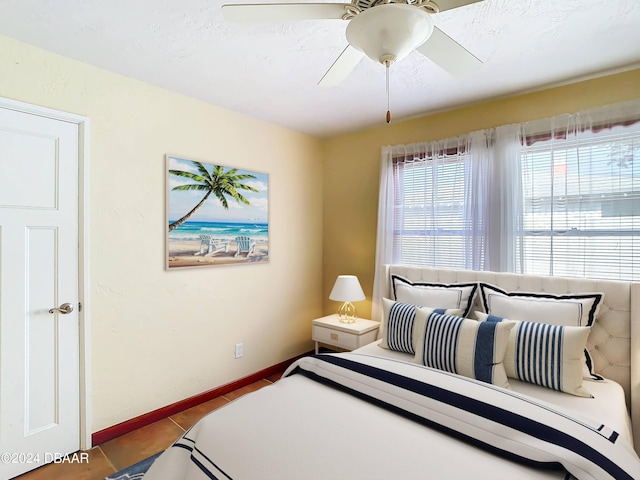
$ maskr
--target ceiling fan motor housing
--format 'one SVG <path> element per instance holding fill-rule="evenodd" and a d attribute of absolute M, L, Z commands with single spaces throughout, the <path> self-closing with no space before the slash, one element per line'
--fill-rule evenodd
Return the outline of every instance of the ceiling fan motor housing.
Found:
<path fill-rule="evenodd" d="M 346 36 L 349 43 L 372 59 L 383 64 L 393 58 L 393 61 L 399 61 L 425 42 L 433 32 L 433 24 L 430 14 L 425 10 L 412 5 L 393 3 L 370 7 L 354 17 L 349 23 L 346 30 Z"/>

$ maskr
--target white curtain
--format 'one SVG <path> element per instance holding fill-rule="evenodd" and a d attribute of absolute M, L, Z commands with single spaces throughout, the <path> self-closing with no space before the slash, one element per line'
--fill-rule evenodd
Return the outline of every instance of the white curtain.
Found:
<path fill-rule="evenodd" d="M 468 228 L 467 242 L 465 256 L 466 260 L 465 269 L 478 270 L 483 270 L 486 262 L 486 245 L 488 230 L 491 220 L 492 210 L 488 198 L 489 185 L 488 180 L 490 171 L 492 167 L 492 159 L 490 153 L 491 136 L 492 132 L 488 130 L 469 133 L 468 138 L 468 144 L 467 163 L 465 183 L 465 205 L 464 218 Z"/>
<path fill-rule="evenodd" d="M 486 240 L 487 250 L 485 254 L 485 264 L 476 270 L 504 271 L 513 272 L 517 243 L 522 227 L 522 191 L 520 179 L 520 161 L 522 134 L 522 126 L 514 124 L 497 127 L 493 133 L 494 142 L 489 152 L 488 187 L 487 192 L 488 216 Z"/>
<path fill-rule="evenodd" d="M 457 246 L 461 235 L 447 237 L 440 232 L 450 227 L 437 224 L 433 211 L 447 207 L 441 201 L 452 192 L 442 190 L 443 163 L 463 162 L 464 192 L 462 219 L 464 233 L 464 263 L 453 268 L 537 274 L 628 279 L 640 279 L 640 255 L 634 255 L 640 248 L 640 100 L 520 124 L 508 125 L 443 140 L 382 148 L 378 225 L 372 318 L 381 318 L 381 299 L 384 287 L 383 266 L 407 258 L 403 228 L 407 225 L 406 216 L 415 214 L 404 201 L 405 193 L 400 189 L 417 187 L 407 184 L 406 175 L 420 165 L 424 167 L 425 192 L 424 204 L 431 202 L 431 210 L 425 209 L 424 243 L 417 246 L 433 257 L 432 249 L 446 251 L 448 241 Z M 439 261 L 448 256 L 440 254 Z"/>
<path fill-rule="evenodd" d="M 403 146 L 395 147 L 386 146 L 382 148 L 382 160 L 380 180 L 378 217 L 376 251 L 372 306 L 372 319 L 380 321 L 382 317 L 382 310 L 381 299 L 384 295 L 383 291 L 385 283 L 384 280 L 384 265 L 392 263 L 393 256 L 393 231 L 394 217 L 393 212 L 395 192 L 393 186 L 393 160 L 394 150 L 399 151 Z"/>
<path fill-rule="evenodd" d="M 385 286 L 384 265 L 401 261 L 403 250 L 415 250 L 428 252 L 430 256 L 447 256 L 447 248 L 457 248 L 457 244 L 450 247 L 448 237 L 441 240 L 424 234 L 425 243 L 406 245 L 401 242 L 403 225 L 414 221 L 416 209 L 423 208 L 425 217 L 422 225 L 411 224 L 424 230 L 453 227 L 444 224 L 451 220 L 445 215 L 435 216 L 433 205 L 444 199 L 466 199 L 461 219 L 455 219 L 463 225 L 455 227 L 465 232 L 462 247 L 465 253 L 457 255 L 464 258 L 465 263 L 461 268 L 482 269 L 484 261 L 484 238 L 486 227 L 487 206 L 486 201 L 486 180 L 490 157 L 489 148 L 491 131 L 479 131 L 467 135 L 431 142 L 383 147 L 379 196 L 379 207 L 372 314 L 373 319 L 381 319 L 381 299 Z M 420 187 L 425 185 L 429 181 L 428 188 L 423 188 L 425 206 L 418 203 L 407 203 L 404 190 L 410 184 L 413 194 L 412 198 L 419 197 Z M 422 175 L 411 176 L 414 171 L 427 172 Z M 411 217 L 408 221 L 405 216 Z"/>

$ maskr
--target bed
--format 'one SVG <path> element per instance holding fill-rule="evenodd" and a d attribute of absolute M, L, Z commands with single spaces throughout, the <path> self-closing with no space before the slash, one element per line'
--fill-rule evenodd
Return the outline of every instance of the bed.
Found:
<path fill-rule="evenodd" d="M 638 377 L 631 366 L 638 362 L 637 326 L 640 321 L 640 284 L 635 283 L 409 267 L 393 265 L 387 267 L 380 339 L 356 351 L 305 357 L 294 363 L 277 383 L 241 398 L 206 416 L 157 459 L 145 476 L 145 480 L 245 479 L 278 480 L 398 479 L 425 478 L 468 479 L 521 478 L 534 479 L 640 479 L 640 461 L 632 445 L 638 434 Z M 551 326 L 545 336 L 561 332 L 564 338 L 582 335 L 582 346 L 562 343 L 561 387 L 544 386 L 547 376 L 533 382 L 520 376 L 521 349 L 512 347 L 514 332 L 547 325 L 549 302 L 580 312 L 582 325 Z M 448 325 L 457 325 L 457 344 L 444 353 L 455 356 L 458 369 L 470 362 L 472 374 L 460 374 L 430 365 L 428 357 L 452 339 Z M 512 315 L 525 315 L 523 308 L 542 316 L 539 326 L 529 319 L 498 317 L 499 308 Z M 435 297 L 464 303 L 460 310 L 448 305 L 417 305 L 406 300 L 427 303 Z M 409 351 L 396 347 L 396 332 L 403 332 Z M 479 346 L 489 339 L 494 349 L 490 360 Z M 409 325 L 404 323 L 408 311 L 414 312 Z M 555 355 L 560 351 L 549 347 L 545 355 Z M 413 294 L 427 295 L 417 301 Z M 415 363 L 419 356 L 425 365 Z"/>

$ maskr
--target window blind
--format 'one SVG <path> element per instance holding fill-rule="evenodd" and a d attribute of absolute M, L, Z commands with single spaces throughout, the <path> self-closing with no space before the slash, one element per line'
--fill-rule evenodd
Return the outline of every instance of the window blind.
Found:
<path fill-rule="evenodd" d="M 606 131 L 569 136 L 563 140 L 551 139 L 523 147 L 521 157 L 523 208 L 523 229 L 518 238 L 516 253 L 516 271 L 522 273 L 632 280 L 640 280 L 640 130 L 617 127 Z"/>
<path fill-rule="evenodd" d="M 470 218 L 467 199 L 471 189 L 469 182 L 471 176 L 470 159 L 462 148 L 454 153 L 439 152 L 435 157 L 404 160 L 399 158 L 393 162 L 394 192 L 393 258 L 396 263 L 459 269 L 472 268 L 474 262 L 480 261 L 475 252 L 479 251 L 481 256 L 484 249 L 476 247 L 484 242 L 483 237 L 475 235 L 477 218 Z"/>

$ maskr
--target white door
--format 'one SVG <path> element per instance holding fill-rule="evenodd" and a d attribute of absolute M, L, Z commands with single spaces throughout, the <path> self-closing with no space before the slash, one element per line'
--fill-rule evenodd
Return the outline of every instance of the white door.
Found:
<path fill-rule="evenodd" d="M 80 448 L 79 351 L 79 294 L 78 179 L 79 141 L 77 124 L 0 107 L 0 478 L 7 479 L 52 461 L 55 455 L 73 452 Z M 49 310 L 69 303 L 73 310 L 69 313 Z"/>

